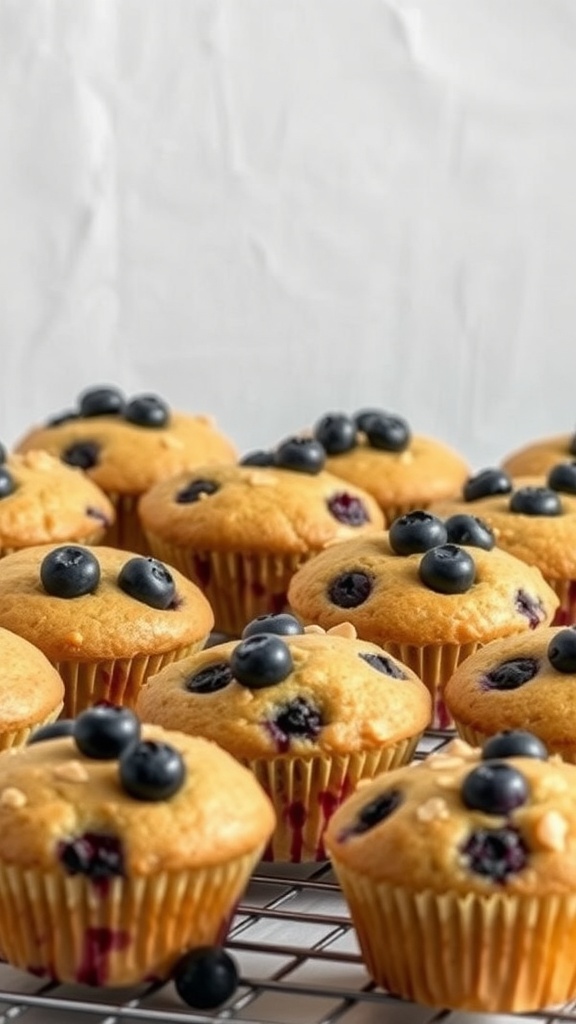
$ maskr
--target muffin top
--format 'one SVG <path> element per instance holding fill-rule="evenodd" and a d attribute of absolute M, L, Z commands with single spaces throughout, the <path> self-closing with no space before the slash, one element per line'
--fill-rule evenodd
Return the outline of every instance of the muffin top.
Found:
<path fill-rule="evenodd" d="M 534 441 L 509 454 L 502 462 L 502 468 L 512 476 L 543 476 L 557 463 L 565 462 L 576 455 L 576 443 L 574 434 L 561 434 Z"/>
<path fill-rule="evenodd" d="M 210 633 L 214 620 L 210 605 L 197 587 L 179 573 L 157 561 L 108 547 L 89 548 L 77 545 L 41 545 L 17 551 L 0 560 L 0 624 L 32 642 L 52 661 L 71 660 L 85 661 L 160 653 L 197 641 Z"/>
<path fill-rule="evenodd" d="M 139 500 L 139 514 L 146 533 L 197 550 L 216 550 L 224 552 L 298 554 L 321 549 L 330 543 L 383 527 L 383 516 L 375 500 L 359 488 L 343 485 L 342 481 L 320 468 L 314 473 L 276 466 L 239 465 L 233 466 L 207 464 L 191 473 L 187 472 L 159 483 Z"/>
<path fill-rule="evenodd" d="M 295 573 L 289 586 L 288 601 L 294 612 L 306 622 L 317 622 L 327 629 L 345 620 L 351 621 L 362 638 L 376 642 L 388 642 L 418 645 L 480 642 L 524 631 L 550 621 L 558 604 L 558 599 L 537 568 L 529 566 L 501 550 L 441 543 L 432 536 L 439 520 L 425 512 L 417 511 L 395 522 L 388 533 L 377 533 L 336 545 L 315 556 Z M 397 524 L 418 519 L 433 526 L 428 549 L 399 555 L 390 544 L 397 535 Z"/>
<path fill-rule="evenodd" d="M 61 677 L 42 652 L 30 642 L 4 628 L 0 628 L 0 657 L 3 668 L 0 677 L 0 735 L 12 731 L 16 728 L 25 728 L 45 719 L 60 708 L 63 702 L 64 687 Z"/>
<path fill-rule="evenodd" d="M 576 745 L 576 630 L 569 628 L 542 627 L 533 633 L 518 635 L 489 643 L 460 665 L 444 689 L 444 700 L 456 720 L 485 735 L 489 735 L 502 729 L 526 729 L 538 735 L 553 752 L 568 756 L 573 762 Z"/>
<path fill-rule="evenodd" d="M 251 774 L 212 742 L 145 725 L 136 743 L 117 754 L 113 749 L 105 757 L 87 744 L 94 719 L 85 718 L 104 709 L 96 708 L 79 716 L 74 725 L 82 729 L 82 749 L 91 751 L 89 756 L 82 752 L 74 736 L 46 739 L 0 756 L 0 860 L 5 864 L 88 876 L 96 887 L 106 885 L 117 876 L 148 876 L 162 872 L 216 865 L 250 852 L 265 843 L 273 829 L 274 817 L 269 801 Z M 130 711 L 106 708 L 106 712 L 117 710 L 126 718 Z"/>
<path fill-rule="evenodd" d="M 14 454 L 7 456 L 0 466 L 0 548 L 16 549 L 44 543 L 65 541 L 94 542 L 115 519 L 114 509 L 107 497 L 80 469 L 64 465 L 60 460 L 41 450 L 31 450 L 22 455 Z"/>
<path fill-rule="evenodd" d="M 346 754 L 369 749 L 380 749 L 422 732 L 431 719 L 431 698 L 425 686 L 411 670 L 385 653 L 379 646 L 355 639 L 355 632 L 351 626 L 337 627 L 337 635 L 321 631 L 303 632 L 300 624 L 288 614 L 266 616 L 248 625 L 244 640 L 214 646 L 165 669 L 149 681 L 139 695 L 138 710 L 143 719 L 191 733 L 208 737 L 240 759 L 286 756 L 309 757 L 321 751 L 331 754 Z M 300 632 L 282 635 L 262 632 L 271 621 L 290 620 Z"/>
<path fill-rule="evenodd" d="M 359 788 L 332 817 L 325 839 L 327 851 L 338 862 L 377 883 L 382 882 L 414 891 L 491 893 L 495 891 L 540 894 L 573 892 L 576 886 L 576 768 L 547 755 L 537 739 L 524 732 L 523 743 L 514 743 L 515 732 L 494 737 L 481 752 L 458 740 L 422 762 L 394 770 Z M 520 755 L 507 751 L 528 750 Z"/>
<path fill-rule="evenodd" d="M 141 494 L 160 479 L 194 467 L 208 460 L 233 462 L 236 456 L 233 444 L 218 431 L 210 417 L 171 411 L 164 401 L 155 395 L 139 395 L 127 401 L 116 388 L 96 388 L 85 392 L 80 397 L 77 409 L 56 417 L 46 425 L 34 428 L 15 446 L 18 453 L 41 448 L 66 463 L 84 469 L 91 479 L 108 493 Z"/>

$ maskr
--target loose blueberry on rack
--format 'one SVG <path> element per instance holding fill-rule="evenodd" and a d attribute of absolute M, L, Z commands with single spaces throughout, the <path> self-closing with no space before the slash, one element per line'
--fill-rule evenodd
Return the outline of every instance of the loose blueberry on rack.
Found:
<path fill-rule="evenodd" d="M 379 672 L 393 678 L 400 679 L 407 679 L 406 675 L 399 666 L 391 659 L 383 655 L 372 653 L 364 653 L 360 652 L 359 657 L 366 662 L 373 668 Z"/>
<path fill-rule="evenodd" d="M 539 667 L 539 662 L 532 658 L 527 657 L 508 660 L 486 673 L 481 680 L 481 686 L 488 689 L 505 690 L 515 690 L 528 682 L 537 674 Z"/>
<path fill-rule="evenodd" d="M 516 808 L 526 803 L 529 795 L 529 787 L 525 776 L 518 770 L 505 762 L 497 761 L 485 761 L 469 772 L 464 779 L 461 792 L 463 802 L 468 808 L 496 815 L 506 815 Z"/>
<path fill-rule="evenodd" d="M 365 602 L 371 594 L 373 586 L 373 578 L 361 570 L 353 570 L 341 574 L 331 581 L 328 587 L 327 594 L 330 601 L 337 606 L 343 608 L 352 608 L 357 607 Z"/>
<path fill-rule="evenodd" d="M 365 425 L 364 430 L 369 445 L 374 448 L 394 452 L 402 452 L 410 445 L 411 433 L 407 422 L 402 417 L 389 414 L 381 414 L 369 418 Z"/>
<path fill-rule="evenodd" d="M 178 750 L 166 743 L 149 740 L 145 740 L 129 747 L 121 756 L 119 763 L 119 774 L 121 785 L 128 794 L 136 799 L 153 802 L 165 800 L 174 795 L 183 785 L 186 774 L 186 767 L 183 759 Z"/>
<path fill-rule="evenodd" d="M 547 480 L 547 486 L 556 491 L 571 494 L 576 494 L 576 462 L 556 464 L 549 472 Z"/>
<path fill-rule="evenodd" d="M 482 749 L 482 760 L 490 760 L 511 757 L 530 757 L 541 760 L 548 760 L 548 751 L 543 742 L 535 735 L 525 730 L 504 730 L 488 739 Z"/>
<path fill-rule="evenodd" d="M 16 485 L 12 474 L 7 467 L 0 465 L 0 499 L 6 498 L 16 490 Z"/>
<path fill-rule="evenodd" d="M 357 442 L 357 430 L 356 425 L 350 417 L 339 413 L 330 413 L 321 418 L 314 427 L 314 435 L 329 455 L 341 454 L 354 448 Z"/>
<path fill-rule="evenodd" d="M 166 403 L 156 395 L 150 394 L 142 394 L 131 399 L 125 406 L 124 415 L 127 421 L 136 425 L 149 428 L 161 428 L 167 426 L 170 416 L 170 412 Z"/>
<path fill-rule="evenodd" d="M 295 436 L 288 439 L 279 445 L 276 451 L 274 464 L 279 468 L 287 469 L 314 475 L 318 474 L 324 467 L 326 459 L 326 454 L 322 445 L 314 438 L 301 437 Z"/>
<path fill-rule="evenodd" d="M 54 722 L 49 723 L 34 730 L 27 741 L 27 745 L 29 745 L 47 740 L 69 736 L 73 736 L 74 726 L 74 720 L 70 719 L 60 719 Z"/>
<path fill-rule="evenodd" d="M 437 517 L 425 511 L 415 510 L 394 520 L 390 526 L 388 537 L 391 549 L 398 555 L 406 556 L 415 553 L 424 552 L 432 548 L 447 543 L 447 531 L 443 522 Z"/>
<path fill-rule="evenodd" d="M 118 586 L 129 596 L 158 610 L 165 610 L 174 606 L 176 591 L 174 580 L 167 567 L 161 562 L 150 557 L 134 557 L 124 564 L 118 576 Z"/>
<path fill-rule="evenodd" d="M 404 797 L 402 793 L 398 790 L 393 789 L 379 795 L 363 807 L 358 814 L 352 830 L 354 834 L 361 834 L 373 828 L 392 814 L 400 805 L 403 801 Z"/>
<path fill-rule="evenodd" d="M 495 544 L 494 534 L 490 526 L 481 519 L 472 515 L 462 514 L 455 514 L 445 521 L 448 542 L 456 544 L 477 547 L 487 550 L 491 550 Z"/>
<path fill-rule="evenodd" d="M 224 688 L 233 682 L 233 674 L 230 666 L 228 662 L 220 661 L 211 664 L 187 677 L 184 681 L 184 688 L 189 692 L 194 693 L 207 694 L 212 693 Z"/>
<path fill-rule="evenodd" d="M 339 492 L 327 500 L 327 507 L 333 517 L 338 521 L 353 527 L 359 527 L 370 521 L 370 517 L 364 504 L 361 499 L 346 492 Z"/>
<path fill-rule="evenodd" d="M 100 568 L 97 558 L 88 548 L 69 546 L 57 547 L 46 555 L 40 565 L 40 578 L 45 591 L 52 596 L 68 599 L 79 597 L 94 592 L 99 584 L 100 576 Z"/>
<path fill-rule="evenodd" d="M 322 713 L 303 698 L 297 697 L 278 709 L 268 725 L 271 733 L 278 746 L 280 752 L 286 752 L 291 738 L 305 739 L 312 741 L 316 740 L 321 730 L 323 724 Z"/>
<path fill-rule="evenodd" d="M 505 883 L 508 877 L 521 871 L 527 865 L 529 852 L 522 838 L 516 829 L 507 826 L 497 829 L 476 829 L 459 849 L 467 860 L 469 869 L 475 873 L 487 877 L 494 882 L 500 884 Z"/>
<path fill-rule="evenodd" d="M 237 681 L 250 689 L 258 689 L 278 684 L 288 677 L 293 668 L 292 657 L 288 646 L 279 636 L 269 633 L 264 634 L 260 633 L 249 636 L 237 644 L 232 653 L 230 660 L 230 666 Z"/>
<path fill-rule="evenodd" d="M 454 544 L 445 544 L 433 548 L 424 554 L 419 566 L 419 576 L 422 583 L 430 589 L 438 593 L 449 595 L 464 593 L 471 588 L 475 581 L 476 569 L 474 561 L 468 552 Z"/>
<path fill-rule="evenodd" d="M 275 463 L 274 452 L 260 449 L 246 453 L 239 461 L 239 465 L 243 466 L 266 467 L 272 467 Z"/>
<path fill-rule="evenodd" d="M 288 613 L 269 613 L 261 615 L 250 621 L 245 627 L 241 635 L 243 640 L 250 636 L 264 633 L 282 635 L 300 635 L 304 633 L 303 627 L 299 620 L 294 616 Z"/>
<path fill-rule="evenodd" d="M 120 754 L 139 741 L 141 730 L 139 719 L 130 709 L 118 706 L 106 705 L 97 705 L 81 712 L 75 720 L 73 734 L 78 750 L 87 757 L 98 760 L 111 760 L 117 758 Z"/>
<path fill-rule="evenodd" d="M 551 664 L 556 671 L 567 674 L 572 674 L 576 673 L 576 630 L 572 627 L 561 630 L 555 635 L 549 643 L 547 651 L 548 658 Z"/>
<path fill-rule="evenodd" d="M 119 839 L 115 836 L 91 832 L 87 832 L 69 841 L 63 841 L 58 844 L 58 859 L 68 874 L 73 876 L 79 874 L 87 877 L 96 885 L 100 885 L 115 877 L 122 877 L 124 873 L 124 858 L 122 845 Z"/>
<path fill-rule="evenodd" d="M 106 415 L 119 415 L 123 412 L 124 406 L 124 398 L 120 391 L 116 388 L 110 387 L 98 387 L 88 389 L 81 394 L 79 400 L 79 412 L 81 417 L 92 417 Z"/>
<path fill-rule="evenodd" d="M 509 494 L 512 490 L 512 482 L 508 474 L 502 470 L 495 468 L 488 468 L 480 471 L 469 478 L 464 485 L 463 490 L 463 496 L 465 501 L 469 502 L 500 494 Z"/>
<path fill-rule="evenodd" d="M 510 498 L 509 507 L 511 512 L 529 515 L 555 516 L 563 513 L 562 504 L 557 492 L 547 487 L 541 486 L 526 486 L 515 491 Z"/>
<path fill-rule="evenodd" d="M 183 1002 L 195 1009 L 211 1010 L 219 1007 L 234 994 L 238 984 L 238 971 L 234 960 L 223 948 L 215 947 L 199 947 L 184 955 L 173 968 L 173 979 L 176 990 Z"/>
<path fill-rule="evenodd" d="M 195 479 L 177 492 L 175 499 L 177 503 L 193 503 L 197 501 L 202 497 L 206 497 L 215 493 L 220 489 L 220 485 L 214 481 L 206 479 Z"/>
<path fill-rule="evenodd" d="M 86 470 L 90 469 L 98 464 L 100 453 L 100 446 L 97 442 L 87 441 L 81 441 L 70 444 L 62 453 L 60 457 L 62 461 L 69 465 Z"/>

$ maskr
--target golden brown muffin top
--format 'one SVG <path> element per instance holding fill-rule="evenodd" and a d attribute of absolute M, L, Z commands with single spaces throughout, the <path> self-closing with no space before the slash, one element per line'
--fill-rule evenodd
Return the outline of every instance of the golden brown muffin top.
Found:
<path fill-rule="evenodd" d="M 295 613 L 306 622 L 317 622 L 326 629 L 347 620 L 353 623 L 360 637 L 376 643 L 394 642 L 418 645 L 480 642 L 525 631 L 538 625 L 549 623 L 559 602 L 553 591 L 545 582 L 539 570 L 496 548 L 488 551 L 475 547 L 464 548 L 475 564 L 475 581 L 465 593 L 439 593 L 424 584 L 418 575 L 423 554 L 397 555 L 391 549 L 387 532 L 337 544 L 315 556 L 297 571 L 289 585 L 288 600 Z M 340 601 L 345 605 L 335 603 L 334 596 Z"/>
<path fill-rule="evenodd" d="M 273 829 L 274 817 L 269 801 L 251 773 L 213 743 L 151 726 L 144 726 L 141 738 L 174 746 L 183 757 L 186 772 L 183 784 L 171 797 L 157 801 L 137 799 L 127 793 L 120 780 L 118 759 L 98 760 L 83 755 L 71 737 L 46 740 L 0 755 L 0 860 L 33 869 L 66 870 L 62 865 L 63 845 L 88 837 L 108 837 L 118 842 L 123 868 L 118 874 L 148 876 L 164 871 L 176 871 L 216 865 L 253 851 L 265 843 Z"/>
<path fill-rule="evenodd" d="M 31 643 L 7 629 L 0 628 L 0 660 L 2 664 L 2 671 L 0 675 L 0 734 L 6 733 L 18 728 L 24 728 L 45 720 L 49 715 L 58 711 L 63 702 L 64 687 L 61 677 L 42 652 Z"/>
<path fill-rule="evenodd" d="M 44 589 L 40 575 L 43 559 L 60 545 L 43 545 L 17 551 L 0 560 L 0 624 L 35 644 L 54 662 L 65 660 L 87 661 L 162 653 L 207 637 L 214 623 L 213 613 L 207 600 L 198 588 L 174 569 L 168 567 L 175 584 L 175 600 L 166 610 L 155 608 L 123 591 L 118 584 L 119 573 L 130 559 L 142 557 L 128 552 L 106 547 L 88 549 L 100 565 L 100 580 L 94 592 L 71 598 L 53 596 Z"/>
<path fill-rule="evenodd" d="M 139 696 L 138 711 L 144 720 L 207 737 L 240 759 L 292 756 L 308 757 L 319 754 L 345 754 L 387 747 L 422 732 L 431 719 L 431 698 L 425 686 L 412 671 L 375 645 L 354 639 L 351 627 L 342 636 L 311 632 L 290 636 L 273 636 L 273 644 L 284 643 L 290 653 L 286 675 L 280 682 L 256 688 L 240 683 L 234 675 L 233 653 L 242 646 L 242 641 L 212 647 L 165 669 L 146 684 Z"/>
<path fill-rule="evenodd" d="M 570 450 L 574 434 L 560 434 L 532 442 L 511 453 L 502 460 L 502 468 L 513 477 L 526 476 L 543 476 L 555 465 L 574 457 Z"/>
<path fill-rule="evenodd" d="M 340 480 L 324 470 L 313 475 L 285 468 L 205 464 L 192 473 L 184 473 L 156 485 L 139 501 L 139 514 L 146 533 L 199 551 L 210 550 L 250 553 L 305 553 L 311 550 L 320 550 L 327 544 L 383 527 L 383 516 L 375 500 L 362 489 L 344 485 Z M 196 500 L 178 500 L 178 496 L 192 489 Z"/>
<path fill-rule="evenodd" d="M 100 488 L 79 469 L 65 465 L 58 459 L 43 450 L 31 450 L 25 453 L 9 455 L 2 468 L 12 477 L 14 490 L 0 501 L 0 547 L 17 549 L 44 543 L 70 541 L 91 543 L 96 541 L 113 522 L 115 517 L 113 506 Z"/>
<path fill-rule="evenodd" d="M 573 892 L 576 886 L 576 768 L 554 757 L 544 760 L 528 756 L 500 758 L 481 762 L 481 752 L 456 739 L 445 750 L 409 767 L 397 769 L 359 787 L 331 819 L 325 839 L 327 852 L 339 863 L 374 881 L 395 885 L 414 891 L 491 893 L 495 891 L 539 894 Z M 497 763 L 504 768 L 492 768 Z"/>

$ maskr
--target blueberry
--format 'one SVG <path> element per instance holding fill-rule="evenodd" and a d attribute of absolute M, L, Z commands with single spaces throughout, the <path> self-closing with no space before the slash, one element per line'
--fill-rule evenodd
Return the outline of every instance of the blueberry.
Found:
<path fill-rule="evenodd" d="M 431 549 L 424 554 L 419 565 L 419 576 L 422 583 L 433 591 L 444 594 L 459 594 L 468 591 L 474 583 L 476 570 L 474 561 L 468 552 L 454 544 L 446 544 Z"/>
<path fill-rule="evenodd" d="M 8 454 L 7 451 L 6 447 L 1 442 L 0 444 L 0 464 L 4 464 L 6 462 Z"/>
<path fill-rule="evenodd" d="M 269 467 L 273 466 L 275 463 L 275 457 L 273 452 L 260 449 L 249 452 L 240 459 L 239 465 L 244 466 Z"/>
<path fill-rule="evenodd" d="M 562 463 L 556 465 L 550 469 L 547 480 L 547 486 L 555 491 L 571 494 L 576 494 L 576 461 L 568 463 Z"/>
<path fill-rule="evenodd" d="M 233 674 L 229 664 L 227 662 L 221 661 L 212 664 L 187 677 L 184 682 L 184 688 L 190 692 L 205 694 L 212 693 L 224 688 L 230 684 L 233 680 Z"/>
<path fill-rule="evenodd" d="M 402 793 L 398 790 L 393 789 L 380 795 L 367 804 L 360 810 L 353 828 L 353 832 L 361 834 L 371 829 L 387 818 L 400 806 L 404 798 Z"/>
<path fill-rule="evenodd" d="M 69 736 L 73 735 L 74 723 L 73 719 L 60 719 L 54 722 L 49 723 L 34 730 L 27 741 L 27 745 L 51 739 Z"/>
<path fill-rule="evenodd" d="M 353 420 L 356 425 L 357 429 L 366 432 L 367 427 L 371 419 L 385 417 L 386 413 L 383 409 L 370 408 L 366 409 L 363 409 L 354 414 Z"/>
<path fill-rule="evenodd" d="M 557 633 L 549 643 L 547 651 L 548 659 L 555 670 L 561 673 L 570 674 L 576 673 L 576 630 L 573 628 L 566 628 Z"/>
<path fill-rule="evenodd" d="M 314 429 L 314 436 L 324 448 L 328 455 L 334 455 L 346 452 L 355 447 L 357 442 L 357 430 L 356 425 L 350 417 L 339 413 L 331 413 L 326 415 L 317 422 Z"/>
<path fill-rule="evenodd" d="M 87 757 L 99 760 L 112 760 L 140 739 L 140 721 L 129 708 L 107 705 L 97 705 L 81 712 L 75 720 L 73 734 L 78 749 Z"/>
<path fill-rule="evenodd" d="M 529 796 L 529 787 L 525 776 L 513 766 L 501 761 L 485 761 L 468 773 L 463 781 L 461 794 L 463 802 L 467 808 L 481 811 L 488 814 L 505 815 L 526 802 Z"/>
<path fill-rule="evenodd" d="M 506 730 L 492 736 L 484 745 L 482 749 L 482 759 L 487 760 L 519 756 L 524 757 L 530 757 L 541 760 L 547 760 L 548 752 L 542 741 L 536 735 L 524 730 Z"/>
<path fill-rule="evenodd" d="M 150 557 L 134 557 L 124 564 L 118 576 L 118 586 L 131 597 L 159 610 L 165 610 L 174 605 L 176 590 L 173 578 L 167 567 L 161 562 Z"/>
<path fill-rule="evenodd" d="M 540 486 L 528 486 L 519 489 L 512 494 L 509 504 L 510 512 L 532 515 L 554 516 L 559 515 L 563 511 L 562 504 L 557 492 L 546 487 Z"/>
<path fill-rule="evenodd" d="M 338 607 L 347 608 L 357 607 L 365 602 L 371 594 L 373 583 L 373 578 L 361 571 L 349 571 L 338 576 L 330 583 L 327 592 L 329 600 Z"/>
<path fill-rule="evenodd" d="M 98 464 L 100 452 L 100 446 L 97 442 L 87 441 L 74 442 L 62 452 L 60 457 L 62 461 L 69 465 L 86 470 L 92 468 Z"/>
<path fill-rule="evenodd" d="M 88 548 L 69 546 L 62 546 L 53 550 L 43 558 L 40 568 L 40 578 L 45 591 L 52 596 L 69 599 L 85 595 L 94 592 L 98 586 L 100 578 L 100 568 L 97 558 Z"/>
<path fill-rule="evenodd" d="M 530 628 L 534 629 L 545 620 L 545 612 L 541 600 L 530 595 L 525 591 L 521 589 L 516 592 L 515 599 L 515 607 L 517 611 L 528 619 Z"/>
<path fill-rule="evenodd" d="M 287 704 L 278 709 L 270 723 L 270 730 L 281 752 L 287 752 L 290 737 L 315 741 L 320 733 L 323 723 L 322 715 L 319 710 L 311 705 L 304 698 L 296 697 Z"/>
<path fill-rule="evenodd" d="M 9 496 L 16 490 L 16 485 L 12 474 L 6 466 L 0 466 L 0 500 Z"/>
<path fill-rule="evenodd" d="M 365 432 L 368 443 L 371 447 L 381 450 L 396 452 L 402 452 L 410 445 L 411 433 L 407 422 L 401 417 L 388 414 L 370 417 L 365 426 Z"/>
<path fill-rule="evenodd" d="M 490 526 L 481 519 L 472 515 L 462 514 L 455 514 L 447 519 L 445 523 L 449 543 L 478 547 L 487 550 L 491 550 L 495 544 L 494 534 Z"/>
<path fill-rule="evenodd" d="M 119 774 L 122 787 L 133 798 L 146 801 L 160 801 L 168 799 L 182 787 L 186 774 L 186 766 L 180 753 L 167 743 L 145 740 L 129 747 L 121 756 L 119 763 Z"/>
<path fill-rule="evenodd" d="M 315 475 L 323 470 L 326 459 L 325 450 L 319 442 L 313 438 L 299 437 L 294 436 L 284 441 L 277 449 L 274 456 L 275 464 L 278 468 L 288 469 Z"/>
<path fill-rule="evenodd" d="M 494 468 L 489 468 L 480 471 L 468 479 L 464 485 L 463 490 L 463 496 L 465 501 L 469 502 L 500 494 L 509 494 L 512 490 L 512 482 L 509 476 L 502 470 Z"/>
<path fill-rule="evenodd" d="M 339 492 L 327 500 L 327 506 L 332 516 L 338 521 L 352 527 L 358 527 L 363 525 L 370 521 L 369 515 L 365 505 L 360 498 L 350 495 L 345 492 Z"/>
<path fill-rule="evenodd" d="M 93 832 L 87 832 L 70 841 L 63 841 L 58 844 L 58 858 L 67 873 L 72 876 L 80 874 L 89 878 L 91 882 L 96 884 L 104 882 L 113 877 L 121 877 L 125 874 L 123 849 L 120 841 L 117 837 Z"/>
<path fill-rule="evenodd" d="M 199 500 L 203 496 L 208 496 L 215 493 L 220 489 L 220 485 L 214 481 L 203 479 L 197 479 L 192 481 L 183 488 L 178 491 L 175 497 L 176 503 L 193 503 Z"/>
<path fill-rule="evenodd" d="M 80 418 L 79 411 L 68 409 L 54 415 L 46 422 L 46 426 L 52 428 L 74 421 Z"/>
<path fill-rule="evenodd" d="M 299 620 L 294 616 L 288 613 L 267 613 L 259 616 L 250 622 L 245 626 L 241 636 L 245 639 L 250 636 L 264 633 L 282 635 L 300 635 L 304 633 L 303 627 Z"/>
<path fill-rule="evenodd" d="M 508 877 L 521 871 L 528 863 L 528 850 L 522 838 L 516 830 L 508 827 L 497 829 L 478 829 L 472 832 L 467 840 L 460 848 L 461 853 L 467 858 L 469 869 L 473 872 L 489 878 L 496 883 L 505 883 Z"/>
<path fill-rule="evenodd" d="M 414 553 L 423 552 L 447 542 L 447 531 L 443 522 L 437 517 L 425 511 L 417 510 L 400 517 L 393 521 L 389 530 L 389 545 L 396 554 L 406 556 Z"/>
<path fill-rule="evenodd" d="M 534 658 L 521 658 L 511 659 L 501 664 L 496 668 L 486 673 L 482 680 L 483 686 L 490 689 L 505 690 L 514 690 L 528 682 L 538 673 L 539 665 Z"/>
<path fill-rule="evenodd" d="M 198 947 L 183 956 L 173 969 L 173 979 L 177 993 L 186 1004 L 196 1009 L 208 1010 L 217 1008 L 234 994 L 238 984 L 238 972 L 234 959 L 221 947 Z"/>
<path fill-rule="evenodd" d="M 293 669 L 292 657 L 288 646 L 280 637 L 270 633 L 260 634 L 249 636 L 237 644 L 232 653 L 230 663 L 233 674 L 239 683 L 251 689 L 257 689 L 280 683 L 289 676 Z"/>
<path fill-rule="evenodd" d="M 358 656 L 376 670 L 381 673 L 396 679 L 407 679 L 406 675 L 398 665 L 391 659 L 385 656 L 372 653 L 360 653 Z"/>
<path fill-rule="evenodd" d="M 148 394 L 142 394 L 131 399 L 126 405 L 124 411 L 125 419 L 129 422 L 142 427 L 151 428 L 161 428 L 167 426 L 170 416 L 169 408 L 166 403 L 156 395 Z"/>
<path fill-rule="evenodd" d="M 122 394 L 117 388 L 107 387 L 97 387 L 86 390 L 80 395 L 79 402 L 79 412 L 81 417 L 90 417 L 106 415 L 118 415 L 122 413 L 124 408 L 124 399 Z"/>

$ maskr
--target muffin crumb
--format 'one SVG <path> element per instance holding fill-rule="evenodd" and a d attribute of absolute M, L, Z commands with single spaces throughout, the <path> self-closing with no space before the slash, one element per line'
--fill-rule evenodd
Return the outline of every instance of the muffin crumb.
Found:
<path fill-rule="evenodd" d="M 28 801 L 26 795 L 19 789 L 15 787 L 7 787 L 0 793 L 0 805 L 6 807 L 18 809 L 26 805 Z"/>

